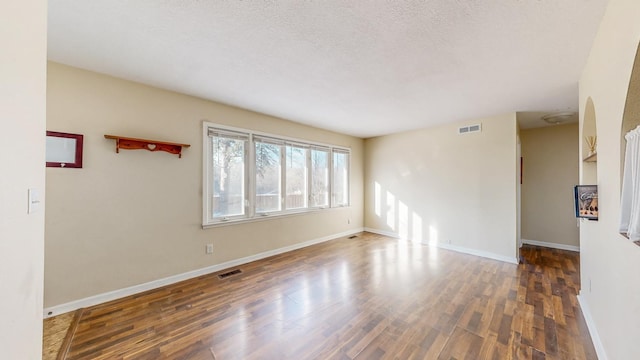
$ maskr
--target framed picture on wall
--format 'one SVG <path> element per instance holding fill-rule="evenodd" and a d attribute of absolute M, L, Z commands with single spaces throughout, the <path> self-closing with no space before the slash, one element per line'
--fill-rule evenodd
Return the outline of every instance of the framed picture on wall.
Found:
<path fill-rule="evenodd" d="M 49 167 L 74 168 L 82 168 L 83 146 L 83 135 L 49 131 L 46 131 L 46 166 Z"/>
<path fill-rule="evenodd" d="M 577 218 L 586 218 L 592 220 L 598 220 L 598 194 L 597 185 L 576 185 L 574 189 L 574 194 L 575 212 Z"/>

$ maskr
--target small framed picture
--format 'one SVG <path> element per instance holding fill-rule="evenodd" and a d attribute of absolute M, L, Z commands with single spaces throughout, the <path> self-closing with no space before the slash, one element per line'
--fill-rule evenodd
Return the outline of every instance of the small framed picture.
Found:
<path fill-rule="evenodd" d="M 577 218 L 585 218 L 593 220 L 598 220 L 598 194 L 597 185 L 577 185 L 574 189 L 575 212 Z"/>
<path fill-rule="evenodd" d="M 74 168 L 82 168 L 83 146 L 83 135 L 48 131 L 46 133 L 46 166 L 49 167 Z"/>

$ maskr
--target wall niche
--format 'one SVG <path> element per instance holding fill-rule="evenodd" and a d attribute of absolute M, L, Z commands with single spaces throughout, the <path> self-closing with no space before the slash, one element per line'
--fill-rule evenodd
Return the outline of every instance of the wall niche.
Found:
<path fill-rule="evenodd" d="M 584 113 L 584 118 L 581 143 L 581 158 L 586 160 L 583 161 L 581 184 L 586 185 L 597 185 L 597 146 L 595 156 L 590 154 L 590 149 L 587 140 L 588 137 L 593 137 L 597 140 L 596 112 L 594 103 L 591 97 L 589 97 L 585 106 Z"/>

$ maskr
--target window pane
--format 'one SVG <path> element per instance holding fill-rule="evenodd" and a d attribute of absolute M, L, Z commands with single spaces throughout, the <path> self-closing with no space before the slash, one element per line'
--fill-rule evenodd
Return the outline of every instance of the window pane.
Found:
<path fill-rule="evenodd" d="M 281 145 L 260 142 L 256 142 L 255 146 L 256 150 L 256 202 L 255 206 L 256 212 L 262 212 L 279 211 L 281 208 Z"/>
<path fill-rule="evenodd" d="M 228 138 L 221 136 L 212 136 L 212 143 L 213 177 L 213 190 L 212 213 L 214 218 L 221 217 L 244 215 L 245 213 L 244 201 L 245 197 L 245 149 L 246 141 L 240 139 Z"/>
<path fill-rule="evenodd" d="M 307 166 L 306 162 L 307 152 L 306 148 L 287 145 L 286 148 L 286 209 L 297 209 L 307 207 Z"/>
<path fill-rule="evenodd" d="M 333 193 L 334 199 L 333 206 L 344 206 L 348 205 L 348 184 L 349 154 L 342 152 L 333 152 Z"/>
<path fill-rule="evenodd" d="M 204 134 L 207 141 L 202 149 L 206 165 L 206 183 L 203 188 L 203 227 L 216 226 L 227 221 L 234 222 L 254 219 L 266 215 L 277 217 L 294 211 L 298 212 L 313 211 L 333 206 L 349 206 L 349 168 L 350 154 L 349 150 L 328 145 L 317 144 L 263 133 L 255 134 L 250 130 L 234 128 L 205 123 Z"/>
<path fill-rule="evenodd" d="M 328 172 L 329 154 L 329 150 L 311 149 L 311 191 L 309 203 L 309 207 L 317 207 L 328 206 L 329 202 L 328 194 L 329 182 Z"/>

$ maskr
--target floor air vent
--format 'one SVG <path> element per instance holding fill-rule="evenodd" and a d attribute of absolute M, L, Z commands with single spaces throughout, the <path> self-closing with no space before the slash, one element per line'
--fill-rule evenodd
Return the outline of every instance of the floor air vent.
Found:
<path fill-rule="evenodd" d="M 235 269 L 235 270 L 230 271 L 220 274 L 218 274 L 218 278 L 221 279 L 222 279 L 238 274 L 242 273 L 243 272 L 239 269 Z"/>
<path fill-rule="evenodd" d="M 357 237 L 357 235 L 351 235 L 353 236 L 349 236 L 348 239 L 358 238 Z"/>

